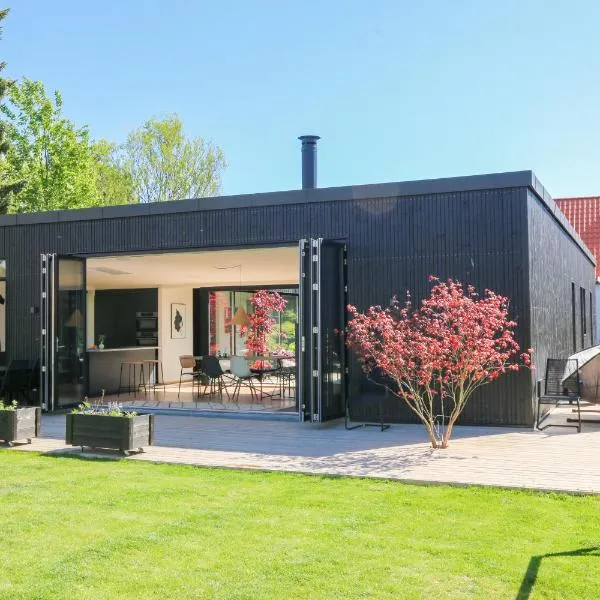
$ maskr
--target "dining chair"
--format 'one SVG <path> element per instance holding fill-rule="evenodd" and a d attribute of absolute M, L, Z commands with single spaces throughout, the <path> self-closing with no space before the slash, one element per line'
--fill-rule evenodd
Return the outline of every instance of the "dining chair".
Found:
<path fill-rule="evenodd" d="M 179 355 L 180 369 L 180 373 L 178 395 L 178 400 L 180 400 L 181 385 L 183 377 L 191 377 L 192 385 L 192 394 L 193 392 L 193 386 L 195 382 L 200 380 L 201 370 L 197 368 L 196 359 L 191 355 Z"/>
<path fill-rule="evenodd" d="M 225 375 L 218 358 L 214 356 L 204 356 L 201 361 L 201 373 L 208 378 L 210 385 L 210 395 L 218 394 L 222 398 L 222 392 L 224 390 L 229 400 L 230 397 L 227 388 L 228 387 L 224 377 Z"/>
<path fill-rule="evenodd" d="M 249 360 L 242 356 L 231 356 L 231 363 L 230 370 L 235 382 L 233 397 L 233 402 L 239 402 L 239 397 L 242 385 L 249 387 L 252 401 L 253 403 L 258 395 L 254 384 L 254 380 L 258 380 L 259 377 L 257 373 L 254 373 L 249 369 Z"/>

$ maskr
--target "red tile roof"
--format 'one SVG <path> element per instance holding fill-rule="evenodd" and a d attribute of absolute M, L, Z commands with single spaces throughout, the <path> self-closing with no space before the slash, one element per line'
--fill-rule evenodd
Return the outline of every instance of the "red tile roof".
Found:
<path fill-rule="evenodd" d="M 596 276 L 600 278 L 600 196 L 585 197 L 563 198 L 554 200 L 587 246 L 595 256 L 598 263 L 596 269 Z"/>

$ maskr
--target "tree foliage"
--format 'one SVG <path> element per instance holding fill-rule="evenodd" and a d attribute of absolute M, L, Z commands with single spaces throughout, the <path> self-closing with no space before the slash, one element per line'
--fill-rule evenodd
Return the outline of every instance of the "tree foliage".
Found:
<path fill-rule="evenodd" d="M 8 120 L 7 131 L 10 143 L 7 161 L 11 175 L 25 182 L 22 188 L 10 201 L 10 212 L 22 212 L 52 210 L 93 206 L 101 204 L 96 183 L 96 173 L 93 154 L 87 128 L 78 128 L 62 114 L 63 104 L 61 95 L 56 91 L 51 99 L 40 82 L 24 79 L 10 87 L 8 95 L 10 103 L 0 108 Z"/>
<path fill-rule="evenodd" d="M 122 167 L 118 146 L 106 140 L 100 140 L 92 144 L 92 150 L 96 172 L 96 183 L 101 204 L 106 205 L 117 205 L 135 203 L 137 199 L 134 192 L 132 179 L 130 174 Z"/>
<path fill-rule="evenodd" d="M 253 312 L 248 315 L 249 319 L 249 325 L 241 327 L 240 335 L 246 338 L 246 347 L 249 354 L 264 355 L 269 352 L 268 343 L 268 338 L 276 322 L 271 313 L 284 311 L 288 301 L 276 291 L 262 290 L 258 290 L 248 299 L 253 307 Z"/>
<path fill-rule="evenodd" d="M 458 281 L 440 282 L 433 278 L 434 284 L 429 297 L 423 300 L 420 307 L 413 309 L 408 298 L 403 307 L 395 299 L 387 309 L 376 305 L 363 314 L 351 305 L 348 309 L 353 318 L 349 323 L 346 334 L 346 343 L 357 356 L 365 373 L 383 375 L 386 387 L 405 402 L 424 424 L 434 448 L 447 448 L 454 424 L 474 391 L 509 371 L 517 371 L 522 366 L 529 366 L 531 350 L 519 355 L 520 348 L 514 337 L 515 322 L 508 318 L 508 299 L 486 289 L 482 298 L 471 285 L 465 289 Z"/>
<path fill-rule="evenodd" d="M 7 165 L 6 158 L 7 153 L 10 146 L 6 135 L 7 123 L 3 119 L 0 123 L 0 213 L 6 213 L 8 209 L 9 199 L 11 195 L 21 189 L 23 182 L 14 177 Z M 0 76 L 0 105 L 4 100 L 8 89 L 13 82 Z M 0 23 L 5 19 L 9 12 L 9 9 L 2 9 L 0 12 Z M 0 72 L 4 70 L 6 64 L 3 60 L 0 64 Z M 2 28 L 0 25 L 0 40 L 2 33 Z"/>
<path fill-rule="evenodd" d="M 162 119 L 153 118 L 145 122 L 142 127 L 131 132 L 123 148 L 125 168 L 131 176 L 136 196 L 140 202 L 156 202 L 218 195 L 221 184 L 221 173 L 225 166 L 225 161 L 222 149 L 200 137 L 190 139 L 184 135 L 182 122 L 176 114 Z"/>

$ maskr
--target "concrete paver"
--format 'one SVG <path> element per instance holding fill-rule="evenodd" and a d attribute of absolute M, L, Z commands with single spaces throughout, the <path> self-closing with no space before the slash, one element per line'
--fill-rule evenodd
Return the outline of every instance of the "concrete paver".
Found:
<path fill-rule="evenodd" d="M 126 460 L 189 464 L 198 466 L 252 469 L 380 478 L 432 483 L 470 484 L 600 494 L 600 425 L 585 424 L 582 434 L 573 429 L 549 429 L 543 432 L 526 429 L 479 427 L 456 427 L 449 449 L 433 450 L 429 447 L 423 427 L 418 425 L 395 425 L 383 432 L 371 427 L 346 432 L 342 422 L 320 427 L 297 423 L 162 415 L 156 417 L 156 443 L 143 453 L 130 456 Z M 64 441 L 64 415 L 44 415 L 42 436 L 29 445 L 16 446 L 15 450 L 30 450 L 51 453 L 81 453 L 81 449 L 68 447 Z"/>

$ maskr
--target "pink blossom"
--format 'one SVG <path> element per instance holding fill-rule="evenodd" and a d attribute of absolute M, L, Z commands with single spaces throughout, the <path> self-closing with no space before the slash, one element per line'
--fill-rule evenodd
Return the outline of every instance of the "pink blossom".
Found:
<path fill-rule="evenodd" d="M 426 426 L 434 447 L 446 447 L 454 423 L 470 397 L 476 389 L 494 380 L 507 371 L 516 371 L 523 367 L 530 367 L 532 350 L 519 354 L 520 348 L 514 337 L 516 322 L 508 318 L 508 299 L 486 289 L 481 297 L 471 285 L 466 287 L 450 278 L 446 283 L 431 275 L 429 279 L 433 284 L 429 297 L 425 298 L 417 309 L 413 309 L 408 299 L 402 306 L 395 297 L 389 307 L 372 306 L 363 314 L 355 306 L 347 306 L 351 317 L 345 336 L 346 344 L 356 355 L 364 371 L 368 373 L 378 371 L 394 382 L 392 391 L 406 402 Z M 436 418 L 438 406 L 433 399 L 445 407 L 449 420 L 442 440 L 436 437 Z"/>

